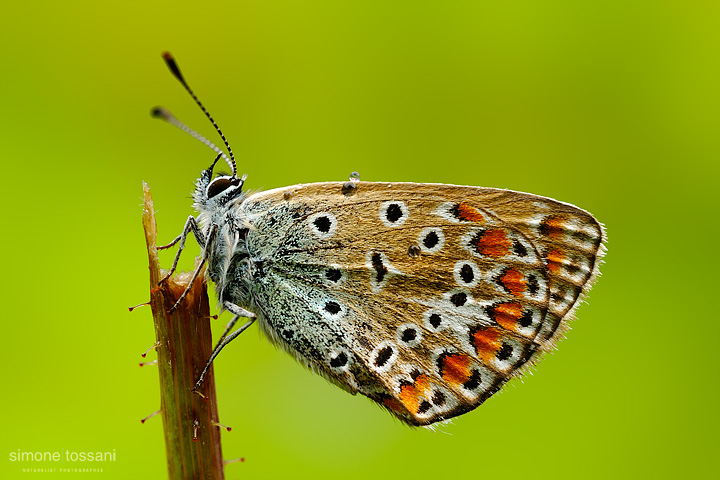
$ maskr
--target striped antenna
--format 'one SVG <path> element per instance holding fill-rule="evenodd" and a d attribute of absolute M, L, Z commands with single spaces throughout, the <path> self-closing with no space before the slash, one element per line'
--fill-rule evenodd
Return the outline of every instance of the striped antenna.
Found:
<path fill-rule="evenodd" d="M 207 146 L 221 156 L 228 164 L 232 168 L 232 163 L 230 159 L 222 150 L 209 140 L 176 118 L 170 111 L 165 108 L 160 106 L 156 106 L 151 111 L 151 116 L 165 121 L 183 131 Z"/>
<path fill-rule="evenodd" d="M 179 81 L 208 118 L 222 139 L 228 151 L 229 159 L 225 156 L 225 158 L 231 168 L 233 173 L 233 177 L 237 177 L 237 169 L 235 159 L 232 151 L 224 135 L 213 118 L 191 89 L 185 80 L 173 56 L 168 52 L 163 52 L 162 56 L 168 67 L 175 78 Z M 160 116 L 164 118 L 161 114 Z"/>

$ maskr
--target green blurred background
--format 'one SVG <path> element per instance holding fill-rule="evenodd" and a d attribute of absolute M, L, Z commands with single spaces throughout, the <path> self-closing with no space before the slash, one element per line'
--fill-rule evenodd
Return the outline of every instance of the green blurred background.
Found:
<path fill-rule="evenodd" d="M 713 302 L 717 297 L 718 190 L 720 50 L 717 2 L 614 1 L 417 2 L 253 1 L 197 2 L 12 2 L 4 5 L 0 25 L 0 81 L 4 211 L 2 297 L 0 478 L 28 478 L 8 455 L 15 451 L 116 451 L 116 461 L 103 464 L 102 478 L 163 478 L 166 474 L 161 418 L 139 422 L 159 406 L 157 369 L 139 368 L 140 354 L 155 342 L 149 307 L 128 314 L 127 307 L 149 299 L 147 262 L 141 225 L 141 181 L 153 188 L 161 241 L 174 238 L 191 212 L 192 182 L 214 156 L 199 143 L 149 116 L 150 107 L 160 103 L 215 141 L 210 125 L 166 69 L 159 53 L 173 51 L 187 78 L 228 136 L 251 188 L 271 188 L 302 182 L 343 180 L 354 170 L 367 180 L 459 183 L 508 188 L 557 198 L 589 210 L 608 226 L 609 250 L 603 272 L 566 341 L 530 375 L 437 433 L 404 427 L 362 397 L 352 397 L 303 369 L 252 330 L 223 352 L 216 363 L 221 420 L 234 428 L 222 436 L 225 458 L 245 457 L 247 462 L 226 467 L 227 478 L 557 478 L 716 477 L 718 473 L 718 348 L 710 335 L 720 319 Z M 199 249 L 193 243 L 183 265 L 188 269 Z M 216 335 L 227 321 L 214 321 Z"/>

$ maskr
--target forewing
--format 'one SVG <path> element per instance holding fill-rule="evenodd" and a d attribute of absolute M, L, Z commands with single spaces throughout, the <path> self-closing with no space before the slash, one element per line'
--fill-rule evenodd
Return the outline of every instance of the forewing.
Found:
<path fill-rule="evenodd" d="M 269 336 L 309 366 L 351 392 L 358 391 L 378 402 L 408 424 L 423 425 L 450 418 L 477 407 L 542 351 L 550 348 L 596 275 L 604 235 L 601 225 L 588 213 L 573 206 L 542 197 L 504 190 L 436 184 L 384 183 L 358 182 L 351 186 L 332 182 L 283 188 L 250 196 L 244 206 L 252 227 L 246 241 L 252 257 L 262 259 L 263 271 L 251 293 Z"/>

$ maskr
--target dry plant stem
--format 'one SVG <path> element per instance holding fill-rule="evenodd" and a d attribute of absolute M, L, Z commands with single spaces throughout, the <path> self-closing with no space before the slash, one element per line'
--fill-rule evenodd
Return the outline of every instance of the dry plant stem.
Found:
<path fill-rule="evenodd" d="M 212 351 L 209 304 L 206 284 L 203 271 L 182 303 L 172 314 L 168 313 L 187 286 L 191 274 L 176 275 L 159 285 L 160 280 L 167 274 L 159 267 L 156 240 L 157 232 L 152 199 L 148 185 L 143 182 L 144 198 L 143 220 L 149 259 L 151 304 L 156 332 L 161 400 L 161 410 L 164 429 L 169 479 L 191 478 L 222 479 L 224 475 L 220 439 L 220 428 L 214 425 L 218 418 L 214 379 L 212 373 L 207 377 L 200 390 L 205 398 L 191 392 L 196 381 Z"/>

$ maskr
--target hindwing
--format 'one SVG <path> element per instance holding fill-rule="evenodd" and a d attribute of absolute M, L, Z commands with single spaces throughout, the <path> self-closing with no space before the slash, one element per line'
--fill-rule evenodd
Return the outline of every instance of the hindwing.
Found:
<path fill-rule="evenodd" d="M 426 425 L 458 415 L 475 408 L 538 357 L 539 353 L 552 347 L 597 274 L 604 241 L 603 227 L 587 212 L 568 204 L 529 194 L 497 189 L 434 184 L 356 182 L 351 184 L 329 182 L 288 187 L 249 195 L 239 207 L 250 226 L 246 239 L 247 251 L 263 271 L 250 286 L 251 303 L 266 334 L 301 362 L 350 392 L 366 395 L 411 425 Z"/>

